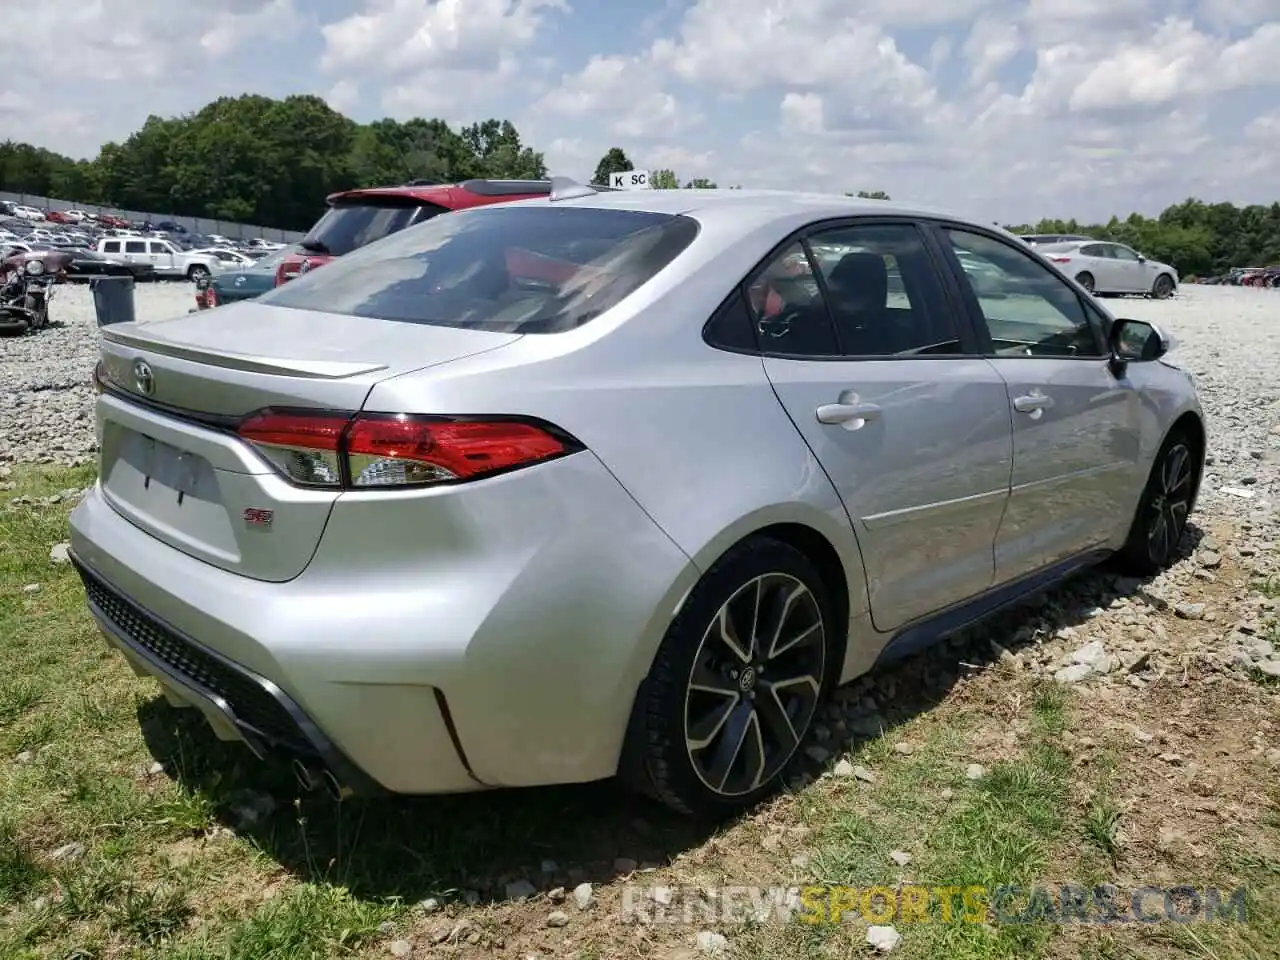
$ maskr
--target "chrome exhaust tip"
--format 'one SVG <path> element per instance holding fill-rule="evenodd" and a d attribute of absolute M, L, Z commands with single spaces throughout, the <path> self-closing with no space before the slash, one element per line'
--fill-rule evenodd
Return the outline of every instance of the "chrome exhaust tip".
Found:
<path fill-rule="evenodd" d="M 335 801 L 340 802 L 354 795 L 354 791 L 349 787 L 339 782 L 332 772 L 326 769 L 321 774 L 321 781 L 326 791 Z"/>

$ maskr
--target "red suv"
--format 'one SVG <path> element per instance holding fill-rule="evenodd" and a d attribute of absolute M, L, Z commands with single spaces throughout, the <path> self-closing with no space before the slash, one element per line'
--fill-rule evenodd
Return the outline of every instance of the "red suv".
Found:
<path fill-rule="evenodd" d="M 329 209 L 312 228 L 300 243 L 301 252 L 287 255 L 276 269 L 275 282 L 277 286 L 313 268 L 405 228 L 446 212 L 497 203 L 550 196 L 550 180 L 516 180 L 472 179 L 455 184 L 415 181 L 403 186 L 357 189 L 333 194 L 328 199 Z"/>

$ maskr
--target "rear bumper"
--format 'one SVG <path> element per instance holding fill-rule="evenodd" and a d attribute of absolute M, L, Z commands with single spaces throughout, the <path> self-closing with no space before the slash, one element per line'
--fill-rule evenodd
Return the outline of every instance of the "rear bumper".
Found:
<path fill-rule="evenodd" d="M 121 653 L 139 675 L 153 677 L 161 683 L 170 701 L 201 710 L 220 739 L 240 740 L 260 759 L 278 751 L 320 764 L 357 795 L 372 796 L 386 791 L 346 758 L 288 695 L 272 682 L 184 635 L 122 594 L 71 552 L 69 556 L 85 587 L 87 603 L 108 644 Z"/>
<path fill-rule="evenodd" d="M 475 484 L 445 514 L 424 495 L 343 495 L 335 505 L 315 555 L 303 573 L 286 583 L 257 580 L 215 567 L 158 541 L 115 511 L 96 487 L 71 514 L 71 549 L 84 577 L 92 611 L 113 646 L 209 717 L 215 729 L 265 751 L 316 757 L 352 789 L 424 794 L 595 780 L 615 774 L 635 694 L 679 601 L 696 579 L 696 569 L 589 452 Z"/>

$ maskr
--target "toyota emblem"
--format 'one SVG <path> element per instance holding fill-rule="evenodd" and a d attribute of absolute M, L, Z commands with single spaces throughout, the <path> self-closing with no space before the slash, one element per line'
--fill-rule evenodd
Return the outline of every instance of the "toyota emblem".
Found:
<path fill-rule="evenodd" d="M 154 374 L 149 364 L 144 359 L 138 359 L 134 361 L 133 370 L 137 391 L 145 396 L 151 396 L 154 392 L 155 387 Z"/>

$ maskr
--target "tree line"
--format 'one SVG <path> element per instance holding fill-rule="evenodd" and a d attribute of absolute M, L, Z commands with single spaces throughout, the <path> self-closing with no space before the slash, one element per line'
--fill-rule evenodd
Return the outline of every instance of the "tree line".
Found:
<path fill-rule="evenodd" d="M 362 125 L 333 110 L 318 96 L 293 96 L 280 100 L 254 95 L 219 98 L 195 113 L 167 118 L 151 115 L 140 129 L 121 143 L 106 143 L 93 160 L 75 160 L 32 145 L 11 140 L 0 144 L 0 190 L 49 196 L 75 203 L 94 204 L 148 212 L 212 218 L 306 231 L 318 217 L 330 192 L 361 186 L 397 184 L 419 179 L 448 183 L 474 177 L 545 178 L 547 171 L 543 154 L 525 145 L 511 122 L 492 118 L 457 130 L 441 119 L 381 120 Z"/>
<path fill-rule="evenodd" d="M 525 144 L 511 121 L 490 119 L 455 129 L 442 119 L 380 120 L 362 125 L 333 110 L 319 96 L 299 95 L 278 100 L 256 95 L 219 98 L 196 112 L 176 117 L 149 116 L 142 128 L 120 143 L 106 143 L 93 160 L 76 160 L 30 144 L 8 140 L 0 144 L 0 190 L 55 197 L 65 201 L 168 214 L 246 222 L 283 229 L 307 230 L 318 217 L 327 195 L 341 189 L 425 180 L 447 183 L 475 177 L 538 179 L 548 175 L 544 154 Z M 1280 204 L 1239 206 L 1191 199 L 1170 207 L 1153 219 L 1136 213 L 1096 225 L 1056 219 L 1006 227 L 1016 233 L 1077 233 L 1128 244 L 1148 256 L 1175 265 L 1183 275 L 1216 273 L 1230 267 L 1280 263 Z M 716 188 L 718 184 L 702 177 L 682 181 L 673 169 L 650 170 L 650 185 L 657 189 Z M 622 148 L 611 147 L 600 160 L 591 182 L 606 185 L 610 174 L 636 169 Z M 853 196 L 889 200 L 885 192 L 860 190 Z"/>

